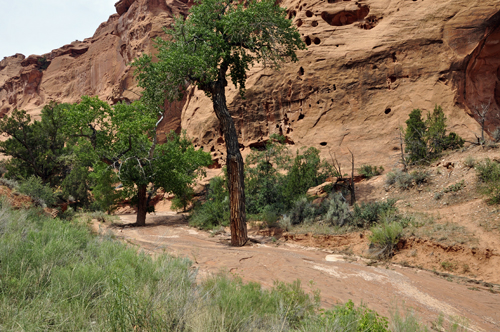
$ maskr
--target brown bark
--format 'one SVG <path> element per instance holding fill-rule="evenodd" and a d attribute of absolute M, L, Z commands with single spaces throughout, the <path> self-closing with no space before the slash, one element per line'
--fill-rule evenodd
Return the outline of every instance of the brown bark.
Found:
<path fill-rule="evenodd" d="M 246 244 L 248 240 L 246 218 L 244 180 L 244 163 L 239 148 L 238 138 L 233 120 L 227 108 L 225 93 L 225 87 L 227 84 L 225 77 L 226 69 L 222 66 L 219 79 L 206 85 L 203 90 L 211 92 L 214 110 L 222 128 L 225 138 L 227 153 L 228 184 L 230 203 L 230 216 L 231 246 L 242 246 Z"/>
<path fill-rule="evenodd" d="M 350 149 L 348 149 L 351 155 L 351 167 L 352 165 L 351 174 L 350 186 L 351 196 L 351 206 L 352 204 L 353 206 L 356 201 L 355 191 L 354 178 L 354 169 L 355 171 L 354 164 L 354 156 Z"/>
<path fill-rule="evenodd" d="M 136 224 L 138 226 L 145 226 L 146 221 L 147 207 L 147 187 L 146 185 L 142 185 L 138 187 L 138 206 Z"/>

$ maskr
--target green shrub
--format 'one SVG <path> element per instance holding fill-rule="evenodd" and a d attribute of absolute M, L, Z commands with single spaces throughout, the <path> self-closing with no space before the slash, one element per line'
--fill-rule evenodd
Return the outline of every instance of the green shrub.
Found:
<path fill-rule="evenodd" d="M 267 227 L 271 227 L 275 226 L 276 223 L 279 217 L 279 216 L 276 212 L 271 206 L 266 206 L 261 214 L 262 221 L 263 221 L 269 226 Z"/>
<path fill-rule="evenodd" d="M 69 168 L 71 169 L 62 182 L 61 185 L 62 192 L 65 199 L 69 199 L 71 197 L 76 202 L 78 206 L 86 208 L 90 207 L 93 201 L 93 198 L 91 194 L 92 186 L 89 168 L 83 165 L 77 164 L 77 161 L 71 160 L 67 162 L 73 165 Z M 74 158 L 67 158 L 70 159 L 76 159 Z"/>
<path fill-rule="evenodd" d="M 322 215 L 325 211 L 324 206 L 318 206 L 312 203 L 306 197 L 302 197 L 295 201 L 293 208 L 287 213 L 290 217 L 290 224 L 295 225 L 300 224 L 306 222 L 311 222 L 315 221 L 318 216 Z"/>
<path fill-rule="evenodd" d="M 452 262 L 445 261 L 441 262 L 441 267 L 445 270 L 451 272 L 452 272 L 457 269 L 457 267 L 456 263 Z"/>
<path fill-rule="evenodd" d="M 375 312 L 362 305 L 356 307 L 353 302 L 350 300 L 343 305 L 339 305 L 332 309 L 324 311 L 319 316 L 311 316 L 303 322 L 299 330 L 306 332 L 327 331 L 358 332 L 362 331 L 379 332 L 388 332 L 388 322 L 386 318 L 380 316 Z"/>
<path fill-rule="evenodd" d="M 388 173 L 386 176 L 386 185 L 394 185 L 399 189 L 407 189 L 413 186 L 413 179 L 411 175 L 398 169 Z"/>
<path fill-rule="evenodd" d="M 413 178 L 411 174 L 403 172 L 400 172 L 397 177 L 396 179 L 396 183 L 395 184 L 398 189 L 401 189 L 406 190 L 410 188 L 414 185 L 413 180 Z"/>
<path fill-rule="evenodd" d="M 326 161 L 321 161 L 318 150 L 314 148 L 303 149 L 297 152 L 294 158 L 284 143 L 284 136 L 272 135 L 263 150 L 252 150 L 246 159 L 245 192 L 247 214 L 261 214 L 266 206 L 271 206 L 277 214 L 282 214 L 293 208 L 294 202 L 307 193 L 308 189 L 323 183 L 328 177 L 337 175 L 335 171 Z"/>
<path fill-rule="evenodd" d="M 59 185 L 66 173 L 67 164 L 64 157 L 71 153 L 74 145 L 69 143 L 69 139 L 62 129 L 67 123 L 66 110 L 69 105 L 52 102 L 44 106 L 41 112 L 41 119 L 32 121 L 31 116 L 25 111 L 16 109 L 10 114 L 0 119 L 0 133 L 5 134 L 9 137 L 0 143 L 0 153 L 13 157 L 1 165 L 7 170 L 6 177 L 18 180 L 26 179 L 33 175 L 41 178 L 43 182 L 55 186 Z"/>
<path fill-rule="evenodd" d="M 496 128 L 492 133 L 492 137 L 495 143 L 496 142 L 500 142 L 500 127 Z"/>
<path fill-rule="evenodd" d="M 0 177 L 0 185 L 6 186 L 7 187 L 11 189 L 14 189 L 18 187 L 19 185 L 19 184 L 16 180 L 12 179 L 4 178 L 5 177 Z"/>
<path fill-rule="evenodd" d="M 322 184 L 328 177 L 334 175 L 333 168 L 327 163 L 321 160 L 319 156 L 319 150 L 311 147 L 309 148 L 301 154 L 298 152 L 284 180 L 283 193 L 284 198 L 287 204 L 293 202 L 301 196 L 305 194 L 309 188 Z"/>
<path fill-rule="evenodd" d="M 475 159 L 471 156 L 467 156 L 463 163 L 465 167 L 470 168 L 468 169 L 474 168 L 476 163 Z"/>
<path fill-rule="evenodd" d="M 186 212 L 187 206 L 191 203 L 194 196 L 194 191 L 192 187 L 188 186 L 182 188 L 179 193 L 176 194 L 172 200 L 171 210 L 181 210 L 181 208 L 183 212 Z"/>
<path fill-rule="evenodd" d="M 403 315 L 397 308 L 391 312 L 390 323 L 389 322 L 390 331 L 393 332 L 427 332 L 428 330 L 424 325 L 420 323 L 418 319 L 415 315 L 414 311 L 409 309 L 403 312 Z"/>
<path fill-rule="evenodd" d="M 353 224 L 358 227 L 365 227 L 370 226 L 379 222 L 382 215 L 387 213 L 390 211 L 397 211 L 397 208 L 395 206 L 396 200 L 392 199 L 389 199 L 385 201 L 381 201 L 366 203 L 361 203 L 361 205 L 355 204 L 353 212 Z"/>
<path fill-rule="evenodd" d="M 438 191 L 440 192 L 436 192 L 434 195 L 434 199 L 436 200 L 440 200 L 443 196 L 444 195 L 443 191 Z"/>
<path fill-rule="evenodd" d="M 460 136 L 453 132 L 446 135 L 446 118 L 441 106 L 436 105 L 432 113 L 428 113 L 425 122 L 422 117 L 422 113 L 420 109 L 415 109 L 410 113 L 409 118 L 406 122 L 407 126 L 405 133 L 405 150 L 408 155 L 408 160 L 412 163 L 420 163 L 426 160 L 437 157 L 445 150 L 463 147 L 464 141 Z"/>
<path fill-rule="evenodd" d="M 65 211 L 58 214 L 57 217 L 62 220 L 65 220 L 69 221 L 74 219 L 77 215 L 74 209 L 73 208 L 68 206 L 68 207 Z"/>
<path fill-rule="evenodd" d="M 500 164 L 487 158 L 483 161 L 476 164 L 476 171 L 480 191 L 488 197 L 488 201 L 492 204 L 496 204 L 500 203 Z"/>
<path fill-rule="evenodd" d="M 283 191 L 284 177 L 290 166 L 291 160 L 291 155 L 285 143 L 284 136 L 272 135 L 266 144 L 265 149 L 261 150 L 253 149 L 246 158 L 245 177 L 245 192 L 247 213 L 252 214 L 260 214 L 266 206 L 272 206 L 276 211 L 281 212 L 287 204 L 284 202 Z"/>
<path fill-rule="evenodd" d="M 453 192 L 457 192 L 461 190 L 465 187 L 465 183 L 464 180 L 461 180 L 461 181 L 447 187 L 443 190 L 445 192 L 443 193 Z"/>
<path fill-rule="evenodd" d="M 35 176 L 32 176 L 27 179 L 19 183 L 18 188 L 19 192 L 31 197 L 35 203 L 39 206 L 43 207 L 48 206 L 52 206 L 58 201 L 52 190 L 48 185 L 44 185 L 41 179 Z"/>
<path fill-rule="evenodd" d="M 415 185 L 418 185 L 426 183 L 430 174 L 429 173 L 429 172 L 422 170 L 416 170 L 410 173 L 412 181 Z"/>
<path fill-rule="evenodd" d="M 50 60 L 49 62 L 46 57 L 40 57 L 42 58 L 38 58 L 37 63 L 38 61 L 38 68 L 43 71 L 44 70 L 46 70 L 50 64 Z"/>
<path fill-rule="evenodd" d="M 444 150 L 455 150 L 463 147 L 465 142 L 459 135 L 453 132 L 452 132 L 445 138 L 443 148 L 444 146 Z"/>
<path fill-rule="evenodd" d="M 388 258 L 393 255 L 394 249 L 398 242 L 402 234 L 403 228 L 401 224 L 397 222 L 390 223 L 385 223 L 375 226 L 371 228 L 372 234 L 369 239 L 372 245 L 371 252 L 376 254 L 379 258 Z"/>
<path fill-rule="evenodd" d="M 204 309 L 193 330 L 198 331 L 276 331 L 281 329 L 290 330 L 299 326 L 301 322 L 314 314 L 319 305 L 319 296 L 310 297 L 301 289 L 300 280 L 290 284 L 275 282 L 273 287 L 270 291 L 263 290 L 260 284 L 252 282 L 244 284 L 240 278 L 230 279 L 223 275 L 210 279 L 203 283 L 200 290 L 201 304 Z M 205 295 L 206 299 L 201 296 Z"/>
<path fill-rule="evenodd" d="M 339 226 L 341 227 L 351 222 L 352 216 L 348 204 L 342 194 L 338 193 L 331 193 L 327 202 L 327 209 L 326 213 L 322 219 L 334 226 Z"/>
<path fill-rule="evenodd" d="M 229 198 L 227 189 L 225 179 L 221 177 L 214 177 L 210 182 L 207 189 L 206 200 L 203 204 L 198 203 L 194 208 L 190 220 L 190 225 L 204 229 L 211 229 L 215 227 L 229 225 L 230 212 L 229 207 Z"/>
<path fill-rule="evenodd" d="M 92 221 L 90 220 L 95 219 L 99 221 L 104 223 L 108 222 L 110 223 L 118 219 L 118 217 L 117 216 L 108 214 L 102 211 L 92 211 L 94 212 L 89 212 L 82 215 L 87 218 L 87 222 Z"/>
<path fill-rule="evenodd" d="M 441 106 L 436 105 L 432 113 L 428 113 L 426 122 L 425 122 L 427 129 L 425 136 L 430 156 L 434 157 L 440 154 L 442 151 L 450 149 L 456 149 L 463 147 L 464 141 L 460 136 L 453 132 L 446 135 L 446 118 L 442 110 Z"/>
<path fill-rule="evenodd" d="M 405 190 L 409 189 L 415 185 L 418 185 L 426 183 L 428 179 L 430 174 L 426 171 L 416 170 L 410 173 L 403 172 L 402 170 L 394 170 L 396 171 L 389 172 L 386 177 L 386 185 L 395 185 L 396 188 L 400 189 Z"/>
<path fill-rule="evenodd" d="M 427 130 L 426 126 L 422 117 L 422 113 L 420 109 L 414 109 L 409 115 L 409 119 L 405 121 L 407 126 L 405 133 L 404 142 L 405 140 L 405 152 L 409 154 L 409 161 L 414 163 L 422 160 L 427 158 L 428 151 L 427 146 L 425 139 L 426 130 Z"/>
<path fill-rule="evenodd" d="M 384 169 L 381 165 L 380 167 L 376 166 L 368 165 L 363 165 L 358 169 L 358 173 L 363 176 L 369 179 L 369 178 L 382 174 L 382 173 L 384 170 Z"/>

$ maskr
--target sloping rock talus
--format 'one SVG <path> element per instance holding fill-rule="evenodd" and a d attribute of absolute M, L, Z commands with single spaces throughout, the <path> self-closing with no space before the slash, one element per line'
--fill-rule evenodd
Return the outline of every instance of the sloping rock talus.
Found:
<path fill-rule="evenodd" d="M 500 117 L 495 116 L 500 109 L 500 0 L 371 0 L 351 1 L 329 0 L 281 0 L 280 5 L 287 8 L 287 15 L 298 28 L 309 49 L 298 52 L 299 62 L 284 64 L 279 71 L 256 65 L 248 74 L 247 92 L 244 100 L 231 85 L 227 90 L 228 105 L 236 122 L 244 154 L 252 147 L 261 147 L 270 134 L 282 133 L 293 147 L 312 146 L 319 148 L 323 156 L 347 154 L 347 147 L 355 154 L 357 164 L 367 163 L 391 166 L 396 164 L 400 153 L 397 132 L 413 108 L 431 111 L 437 103 L 442 106 L 448 118 L 448 128 L 471 140 L 479 129 L 473 110 L 484 105 L 488 105 L 487 128 L 491 133 L 500 123 Z M 39 69 L 42 60 L 17 54 L 0 61 L 0 113 L 5 114 L 15 108 L 24 108 L 35 115 L 47 101 L 76 102 L 82 94 L 97 95 L 113 103 L 138 99 L 140 93 L 129 64 L 139 54 L 154 51 L 151 38 L 163 35 L 162 27 L 171 25 L 174 15 L 186 15 L 190 2 L 155 0 L 121 0 L 116 4 L 117 12 L 98 28 L 94 36 L 81 42 L 74 42 L 43 56 L 48 65 L 46 70 Z M 185 129 L 197 145 L 212 153 L 220 165 L 225 161 L 224 139 L 209 100 L 202 92 L 192 89 L 183 101 L 165 105 L 170 110 L 163 124 L 163 131 Z"/>

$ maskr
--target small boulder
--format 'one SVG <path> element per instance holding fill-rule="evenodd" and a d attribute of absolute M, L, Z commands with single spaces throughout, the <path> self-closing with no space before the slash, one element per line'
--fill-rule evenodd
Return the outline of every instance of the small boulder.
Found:
<path fill-rule="evenodd" d="M 325 187 L 326 187 L 333 184 L 333 182 L 324 182 L 324 183 L 318 186 L 310 188 L 307 192 L 307 196 L 314 197 L 325 197 L 329 194 L 325 191 Z"/>

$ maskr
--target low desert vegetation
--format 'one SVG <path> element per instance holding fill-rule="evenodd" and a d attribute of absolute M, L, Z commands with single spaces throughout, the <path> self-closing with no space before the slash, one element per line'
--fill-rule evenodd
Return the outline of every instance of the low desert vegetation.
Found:
<path fill-rule="evenodd" d="M 17 110 L 0 120 L 0 133 L 9 136 L 7 140 L 0 142 L 0 151 L 11 158 L 1 164 L 2 183 L 31 197 L 40 206 L 54 206 L 58 203 L 72 201 L 72 205 L 83 210 L 112 212 L 118 202 L 127 199 L 138 207 L 138 223 L 144 223 L 146 213 L 151 212 L 147 202 L 160 190 L 176 194 L 178 205 L 185 208 L 192 195 L 192 186 L 195 180 L 204 175 L 202 168 L 212 163 L 209 154 L 193 147 L 190 139 L 184 134 L 178 135 L 172 132 L 158 137 L 158 118 L 164 115 L 156 109 L 139 101 L 129 105 L 120 103 L 113 106 L 96 98 L 84 96 L 78 104 L 60 104 L 52 102 L 42 109 L 40 120 L 33 120 L 25 111 Z M 156 141 L 160 138 L 165 141 L 162 145 Z"/>
<path fill-rule="evenodd" d="M 53 191 L 49 185 L 44 185 L 41 179 L 33 175 L 24 181 L 20 182 L 17 186 L 17 190 L 21 193 L 31 197 L 36 204 L 42 207 L 53 206 L 57 203 L 57 198 Z"/>
<path fill-rule="evenodd" d="M 376 166 L 365 164 L 366 165 L 362 165 L 358 170 L 358 173 L 368 179 L 379 175 L 383 173 L 384 169 L 382 166 Z"/>
<path fill-rule="evenodd" d="M 422 170 L 414 170 L 408 173 L 398 169 L 387 173 L 386 178 L 386 185 L 390 186 L 394 185 L 397 189 L 406 190 L 411 188 L 415 186 L 425 184 L 428 180 L 430 175 L 428 171 Z"/>
<path fill-rule="evenodd" d="M 499 163 L 488 158 L 480 162 L 476 163 L 475 167 L 478 180 L 478 187 L 481 193 L 482 193 L 488 197 L 488 202 L 492 204 L 496 204 L 500 203 L 500 163 Z"/>
<path fill-rule="evenodd" d="M 372 245 L 370 251 L 380 258 L 389 258 L 394 254 L 394 249 L 399 241 L 403 233 L 403 226 L 398 222 L 385 222 L 371 228 L 372 235 L 369 238 Z"/>
<path fill-rule="evenodd" d="M 263 289 L 258 283 L 245 283 L 240 279 L 222 274 L 209 277 L 200 282 L 196 282 L 196 272 L 187 259 L 173 258 L 167 255 L 157 255 L 154 259 L 107 236 L 92 235 L 83 220 L 67 221 L 46 217 L 40 208 L 14 210 L 4 201 L 0 201 L 0 272 L 2 276 L 0 287 L 0 311 L 2 315 L 0 330 L 37 330 L 184 331 L 390 331 L 388 320 L 363 306 L 356 306 L 351 300 L 327 310 L 319 310 L 319 292 L 311 295 L 304 292 L 299 281 L 289 284 L 277 281 L 271 289 Z M 424 327 L 417 323 L 418 329 L 399 329 L 396 331 L 424 331 Z M 406 324 L 406 318 L 400 317 L 396 324 Z"/>
<path fill-rule="evenodd" d="M 441 107 L 436 105 L 432 113 L 428 113 L 425 121 L 422 117 L 422 111 L 419 109 L 415 109 L 410 113 L 409 118 L 406 122 L 407 127 L 404 133 L 405 152 L 408 154 L 406 164 L 417 164 L 427 162 L 436 158 L 444 151 L 460 148 L 464 146 L 464 140 L 454 132 L 446 133 L 446 118 Z"/>
<path fill-rule="evenodd" d="M 310 205 L 310 199 L 305 196 L 308 189 L 324 183 L 327 179 L 339 175 L 333 167 L 319 157 L 319 150 L 312 148 L 304 148 L 293 155 L 284 144 L 284 137 L 273 135 L 263 150 L 253 150 L 247 158 L 246 163 L 245 185 L 246 211 L 250 218 L 263 220 L 269 224 L 273 224 L 284 215 L 295 215 L 290 222 L 294 224 L 313 218 L 326 212 L 326 205 L 322 205 L 319 209 Z M 201 228 L 210 229 L 229 224 L 229 192 L 227 188 L 226 176 L 213 178 L 209 184 L 204 203 L 200 202 L 195 206 L 190 221 L 191 225 Z M 303 209 L 297 213 L 297 209 Z"/>

